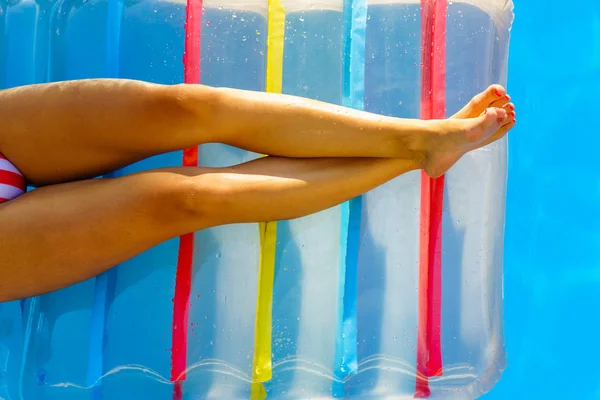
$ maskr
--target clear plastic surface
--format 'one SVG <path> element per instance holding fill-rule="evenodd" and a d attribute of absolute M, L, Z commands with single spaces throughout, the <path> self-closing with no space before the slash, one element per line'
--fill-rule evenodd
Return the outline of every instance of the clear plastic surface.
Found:
<path fill-rule="evenodd" d="M 0 400 L 92 399 L 171 399 L 175 388 L 170 379 L 174 288 L 180 239 L 170 240 L 96 278 L 57 292 L 17 302 L 0 304 Z M 503 322 L 503 251 L 507 145 L 504 140 L 466 155 L 447 175 L 443 209 L 441 333 L 443 376 L 429 378 L 432 398 L 473 399 L 493 388 L 505 365 Z M 180 1 L 130 0 L 110 5 L 105 0 L 1 1 L 0 6 L 0 83 L 4 88 L 40 82 L 111 76 L 169 84 L 183 83 L 185 3 Z M 357 329 L 358 372 L 345 377 L 344 397 L 355 399 L 409 399 L 415 394 L 419 301 L 420 172 L 408 173 L 363 196 L 358 262 Z M 273 306 L 273 378 L 264 384 L 270 399 L 332 399 L 339 381 L 334 374 L 342 253 L 340 249 L 342 205 L 307 217 L 278 223 Z M 183 384 L 183 399 L 239 399 L 250 398 L 260 251 L 257 224 L 223 226 L 196 233 L 187 345 L 187 377 Z M 367 2 L 366 31 L 360 42 L 364 56 L 364 108 L 377 114 L 419 119 L 421 98 L 421 6 L 417 1 L 373 0 Z M 506 82 L 509 35 L 512 19 L 512 3 L 508 0 L 448 1 L 446 25 L 446 83 L 445 96 L 448 117 L 488 84 Z M 283 92 L 338 104 L 343 104 L 345 25 L 343 0 L 285 0 L 286 18 L 283 69 Z M 265 91 L 268 0 L 205 0 L 201 26 L 201 82 L 206 85 Z M 200 166 L 227 166 L 260 156 L 224 145 L 212 144 L 199 147 Z M 116 173 L 123 174 L 150 168 L 182 165 L 182 151 L 148 159 Z"/>

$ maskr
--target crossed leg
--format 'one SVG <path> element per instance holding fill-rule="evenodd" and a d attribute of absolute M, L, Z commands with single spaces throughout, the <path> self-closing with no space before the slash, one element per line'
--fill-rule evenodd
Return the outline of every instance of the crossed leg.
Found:
<path fill-rule="evenodd" d="M 431 121 L 392 118 L 296 97 L 227 89 L 216 89 L 200 85 L 182 85 L 164 86 L 135 81 L 110 80 L 85 80 L 26 86 L 0 92 L 0 151 L 20 169 L 30 183 L 41 185 L 66 182 L 101 175 L 151 156 L 211 142 L 219 142 L 260 153 L 275 156 L 304 158 L 323 157 L 353 157 L 398 158 L 414 160 L 431 175 L 440 175 L 467 152 L 507 132 L 506 125 L 513 119 L 504 107 L 507 101 L 505 90 L 500 86 L 493 86 L 480 95 L 485 105 L 478 112 L 452 119 Z"/>
<path fill-rule="evenodd" d="M 27 297 L 59 289 L 90 278 L 162 242 L 186 233 L 224 224 L 292 219 L 323 210 L 347 200 L 417 167 L 413 162 L 399 159 L 341 158 L 298 159 L 267 157 L 234 167 L 219 169 L 185 167 L 150 171 L 113 179 L 89 180 L 42 187 L 0 206 L 0 302 Z"/>
<path fill-rule="evenodd" d="M 53 291 L 90 278 L 166 240 L 186 233 L 224 224 L 292 219 L 328 208 L 374 188 L 408 171 L 421 168 L 418 160 L 395 158 L 319 158 L 315 159 L 268 157 L 233 167 L 216 169 L 190 167 L 154 170 L 113 179 L 87 180 L 43 187 L 0 206 L 0 301 L 9 301 Z M 507 99 L 484 94 L 467 106 L 457 118 L 469 118 L 480 113 L 493 103 L 509 112 L 512 108 Z M 515 123 L 503 120 L 504 124 L 481 142 L 496 140 Z"/>

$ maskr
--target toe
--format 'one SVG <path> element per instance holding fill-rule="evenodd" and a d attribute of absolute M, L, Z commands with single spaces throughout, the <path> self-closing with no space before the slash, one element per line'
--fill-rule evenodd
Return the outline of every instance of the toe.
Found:
<path fill-rule="evenodd" d="M 501 108 L 506 112 L 506 118 L 503 123 L 503 125 L 505 125 L 511 123 L 516 117 L 516 113 L 514 104 L 510 103 L 509 103 L 505 105 Z"/>
<path fill-rule="evenodd" d="M 496 124 L 500 126 L 505 123 L 505 122 L 509 116 L 509 112 L 503 108 L 491 107 L 486 109 L 482 115 L 485 121 L 484 125 L 489 126 Z"/>
<path fill-rule="evenodd" d="M 497 101 L 502 101 L 507 95 L 506 90 L 503 86 L 499 85 L 491 85 L 484 91 L 480 93 L 473 98 L 472 102 L 476 103 L 484 108 L 492 106 L 493 103 Z"/>
<path fill-rule="evenodd" d="M 491 85 L 484 91 L 475 96 L 464 108 L 454 115 L 454 118 L 470 118 L 479 115 L 489 107 L 495 107 L 494 103 L 498 102 L 500 108 L 510 100 L 504 96 L 507 96 L 505 88 L 500 85 Z"/>
<path fill-rule="evenodd" d="M 492 135 L 483 142 L 480 146 L 481 147 L 487 146 L 488 145 L 501 139 L 512 129 L 513 129 L 516 123 L 516 119 L 511 119 L 508 123 L 504 125 Z"/>
<path fill-rule="evenodd" d="M 508 112 L 515 111 L 515 105 L 512 103 L 508 103 L 501 107 L 503 108 Z"/>
<path fill-rule="evenodd" d="M 490 86 L 481 94 L 483 95 L 488 99 L 493 101 L 494 100 L 500 98 L 507 95 L 506 89 L 503 86 L 495 84 Z"/>
<path fill-rule="evenodd" d="M 472 143 L 478 143 L 485 140 L 499 129 L 503 125 L 504 121 L 507 117 L 507 112 L 501 108 L 487 108 L 479 117 L 471 120 L 474 125 L 471 125 L 470 133 L 467 140 Z"/>
<path fill-rule="evenodd" d="M 494 101 L 490 104 L 490 107 L 503 107 L 509 103 L 511 99 L 511 97 L 507 94 Z"/>
<path fill-rule="evenodd" d="M 516 120 L 516 112 L 511 110 L 507 110 L 507 117 L 504 122 L 503 126 L 508 124 L 515 120 Z"/>

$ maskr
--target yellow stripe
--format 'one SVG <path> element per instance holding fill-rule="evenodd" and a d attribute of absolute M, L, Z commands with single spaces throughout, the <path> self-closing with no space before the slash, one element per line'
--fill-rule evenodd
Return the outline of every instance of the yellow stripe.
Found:
<path fill-rule="evenodd" d="M 274 278 L 277 226 L 276 222 L 259 223 L 259 229 L 261 249 L 257 306 L 255 325 L 255 343 L 253 363 L 253 381 L 251 393 L 251 400 L 263 400 L 266 396 L 266 392 L 262 384 L 272 379 L 272 352 L 271 348 L 272 340 L 272 302 Z M 284 39 L 285 35 L 285 10 L 280 0 L 269 0 L 267 51 L 266 92 L 281 93 L 282 88 Z"/>
<path fill-rule="evenodd" d="M 268 23 L 267 52 L 267 65 L 266 88 L 266 92 L 278 93 L 282 93 L 283 65 L 284 42 L 285 30 L 285 10 L 280 0 L 269 0 Z"/>

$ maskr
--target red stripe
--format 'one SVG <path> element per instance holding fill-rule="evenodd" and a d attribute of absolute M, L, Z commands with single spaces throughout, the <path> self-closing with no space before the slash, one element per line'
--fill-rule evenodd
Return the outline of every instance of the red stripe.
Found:
<path fill-rule="evenodd" d="M 16 187 L 25 190 L 26 186 L 25 180 L 23 176 L 14 172 L 4 170 L 0 170 L 0 184 L 4 184 Z"/>
<path fill-rule="evenodd" d="M 420 270 L 419 287 L 419 308 L 417 362 L 417 373 L 415 397 L 420 398 L 428 397 L 430 393 L 428 377 L 442 376 L 441 334 L 442 268 L 441 262 L 442 246 L 442 216 L 444 185 L 444 177 L 432 180 L 423 172 L 421 182 Z M 447 0 L 421 0 L 422 58 L 422 74 L 421 119 L 438 119 L 445 118 L 445 61 L 446 41 L 445 32 L 446 28 Z"/>
<path fill-rule="evenodd" d="M 0 203 L 2 203 L 8 201 L 8 199 L 0 197 Z"/>
<path fill-rule="evenodd" d="M 194 234 L 192 233 L 180 237 L 179 253 L 176 277 L 172 333 L 172 356 L 171 381 L 175 383 L 173 394 L 173 400 L 181 400 L 183 396 L 182 383 L 186 378 L 188 335 L 189 307 L 189 300 L 191 289 L 192 272 L 194 245 Z M 200 84 L 200 50 L 202 7 L 202 0 L 188 0 L 186 12 L 186 22 L 185 27 L 186 31 L 185 50 L 183 58 L 184 70 L 184 82 L 190 84 Z M 183 166 L 198 166 L 198 148 L 185 149 L 183 153 Z"/>
<path fill-rule="evenodd" d="M 2 159 L 6 160 L 6 159 L 0 152 L 0 159 Z"/>

